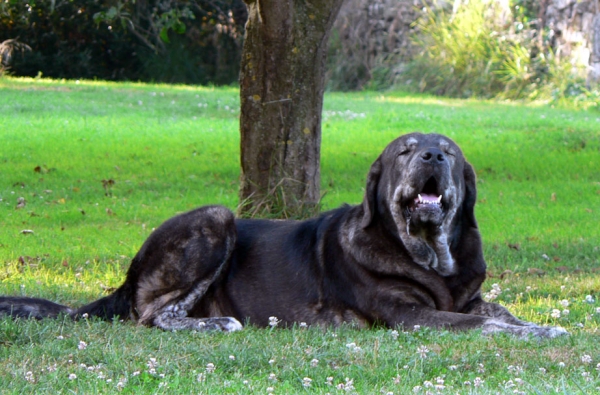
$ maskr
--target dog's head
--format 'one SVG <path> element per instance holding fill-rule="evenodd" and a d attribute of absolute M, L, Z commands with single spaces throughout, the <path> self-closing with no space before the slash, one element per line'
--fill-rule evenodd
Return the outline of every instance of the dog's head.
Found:
<path fill-rule="evenodd" d="M 474 215 L 474 206 L 476 198 L 475 183 L 475 175 L 471 166 L 465 159 L 459 147 L 447 137 L 437 134 L 412 133 L 400 137 L 389 144 L 372 166 L 368 176 L 366 194 L 363 204 L 364 214 L 362 221 L 363 228 L 368 228 L 377 220 L 400 239 L 415 262 L 423 267 L 436 270 L 440 275 L 449 276 L 456 273 L 456 265 L 450 249 L 453 239 L 457 237 L 461 226 L 477 227 Z"/>

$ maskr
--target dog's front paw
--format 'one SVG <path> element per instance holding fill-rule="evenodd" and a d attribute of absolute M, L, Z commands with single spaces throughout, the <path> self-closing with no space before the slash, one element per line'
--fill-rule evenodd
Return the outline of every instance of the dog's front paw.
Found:
<path fill-rule="evenodd" d="M 568 331 L 561 327 L 541 326 L 531 326 L 527 327 L 529 332 L 524 334 L 524 336 L 531 335 L 542 338 L 553 338 L 566 335 L 570 335 Z"/>
<path fill-rule="evenodd" d="M 552 338 L 570 334 L 565 329 L 560 327 L 540 326 L 530 323 L 525 323 L 525 325 L 516 325 L 507 323 L 501 320 L 493 319 L 489 319 L 483 326 L 483 333 L 487 335 L 500 332 L 510 333 L 518 336 L 522 338 L 526 338 L 530 336 L 541 338 Z"/>
<path fill-rule="evenodd" d="M 216 330 L 224 332 L 230 332 L 237 331 L 243 329 L 242 324 L 236 319 L 232 317 L 214 317 L 203 319 L 198 322 L 198 329 L 203 330 Z"/>

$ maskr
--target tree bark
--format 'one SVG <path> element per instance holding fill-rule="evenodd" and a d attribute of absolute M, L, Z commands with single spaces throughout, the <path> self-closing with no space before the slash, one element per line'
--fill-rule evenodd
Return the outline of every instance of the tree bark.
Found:
<path fill-rule="evenodd" d="M 325 63 L 329 33 L 343 0 L 245 0 L 248 8 L 248 18 L 242 56 L 240 79 L 241 113 L 240 121 L 241 139 L 241 158 L 240 215 L 245 216 L 257 216 L 300 217 L 318 207 L 320 196 L 320 164 L 321 118 L 324 88 Z"/>

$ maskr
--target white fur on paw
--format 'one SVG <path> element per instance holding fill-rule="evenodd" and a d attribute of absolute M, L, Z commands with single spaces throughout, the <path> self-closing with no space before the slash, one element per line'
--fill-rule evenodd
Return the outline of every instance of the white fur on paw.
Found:
<path fill-rule="evenodd" d="M 242 324 L 236 319 L 232 317 L 223 317 L 226 318 L 229 322 L 223 326 L 225 332 L 230 332 L 242 330 L 243 328 Z"/>
<path fill-rule="evenodd" d="M 566 335 L 570 335 L 568 331 L 561 327 L 543 327 L 548 330 L 547 331 L 546 337 L 553 338 L 560 336 Z"/>

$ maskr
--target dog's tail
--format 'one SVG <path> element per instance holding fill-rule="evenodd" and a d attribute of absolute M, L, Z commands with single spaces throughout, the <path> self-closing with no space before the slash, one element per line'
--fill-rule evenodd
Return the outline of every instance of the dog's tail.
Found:
<path fill-rule="evenodd" d="M 130 315 L 132 295 L 132 290 L 130 285 L 126 282 L 112 294 L 77 309 L 75 309 L 43 299 L 26 297 L 0 297 L 0 316 L 7 315 L 16 318 L 33 318 L 37 319 L 50 318 L 54 318 L 62 314 L 67 315 L 74 319 L 78 319 L 82 317 L 86 314 L 90 317 L 98 317 L 106 320 L 110 320 L 118 316 L 124 319 L 128 319 Z"/>

